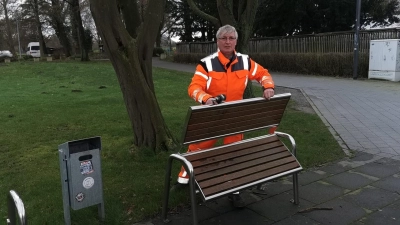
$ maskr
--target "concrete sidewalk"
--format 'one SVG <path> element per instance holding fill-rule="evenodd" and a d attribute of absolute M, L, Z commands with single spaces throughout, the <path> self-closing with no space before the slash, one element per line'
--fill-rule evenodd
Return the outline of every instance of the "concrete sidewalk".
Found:
<path fill-rule="evenodd" d="M 297 207 L 289 201 L 292 197 L 292 185 L 290 177 L 279 181 L 266 183 L 267 195 L 254 194 L 250 189 L 243 194 L 247 205 L 244 209 L 234 209 L 225 197 L 199 206 L 198 211 L 201 224 L 207 225 L 220 224 L 232 225 L 281 224 L 400 224 L 400 83 L 385 81 L 359 80 L 278 73 L 271 72 L 276 85 L 299 89 L 303 92 L 321 118 L 335 135 L 345 152 L 355 150 L 355 157 L 343 159 L 318 168 L 310 169 L 299 174 L 300 190 L 300 203 Z M 194 73 L 195 66 L 168 62 L 154 59 L 152 66 Z M 191 212 L 189 208 L 178 214 L 169 214 L 170 224 L 191 224 Z M 151 221 L 143 224 L 164 224 L 159 217 Z"/>

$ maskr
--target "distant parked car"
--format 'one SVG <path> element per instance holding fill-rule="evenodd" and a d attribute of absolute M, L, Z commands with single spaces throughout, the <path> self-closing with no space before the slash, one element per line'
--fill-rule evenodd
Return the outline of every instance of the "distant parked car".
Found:
<path fill-rule="evenodd" d="M 1 51 L 0 52 L 0 58 L 12 58 L 13 56 L 13 54 L 8 50 L 3 50 Z"/>

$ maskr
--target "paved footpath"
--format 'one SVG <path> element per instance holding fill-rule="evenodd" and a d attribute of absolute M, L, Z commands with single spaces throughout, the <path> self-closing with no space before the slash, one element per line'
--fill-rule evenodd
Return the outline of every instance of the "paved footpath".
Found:
<path fill-rule="evenodd" d="M 245 209 L 234 209 L 225 197 L 206 203 L 201 203 L 198 210 L 201 225 L 212 225 L 216 224 L 225 225 L 291 224 L 353 224 L 357 225 L 366 224 L 400 224 L 400 82 L 394 82 L 361 79 L 358 80 L 271 72 L 276 85 L 286 87 L 300 89 L 314 108 L 317 113 L 330 129 L 346 153 L 353 152 L 355 156 L 342 159 L 317 168 L 308 169 L 299 174 L 300 190 L 300 203 L 297 207 L 288 201 L 292 198 L 292 185 L 290 177 L 264 184 L 268 195 L 255 194 L 250 189 L 243 193 L 246 204 Z M 193 73 L 196 66 L 167 62 L 154 58 L 152 66 Z M 167 217 L 171 220 L 170 225 L 181 224 L 191 224 L 191 211 L 189 209 L 177 214 L 172 213 Z M 158 217 L 147 222 L 138 224 L 158 225 L 164 222 Z"/>

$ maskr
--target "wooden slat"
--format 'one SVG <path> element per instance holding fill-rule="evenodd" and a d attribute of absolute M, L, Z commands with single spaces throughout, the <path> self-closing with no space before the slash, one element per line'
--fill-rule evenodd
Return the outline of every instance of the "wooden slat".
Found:
<path fill-rule="evenodd" d="M 191 120 L 187 127 L 187 135 L 191 135 L 191 132 L 195 132 L 199 129 L 203 129 L 206 127 L 211 127 L 211 129 L 217 129 L 222 124 L 234 124 L 242 122 L 248 122 L 254 121 L 255 127 L 258 124 L 270 124 L 270 120 L 279 120 L 282 116 L 284 112 L 284 108 L 280 108 L 282 109 L 278 109 L 271 111 L 262 111 L 254 112 L 250 113 L 236 112 L 236 115 L 226 116 L 217 116 L 213 118 L 209 119 L 205 118 L 199 119 L 196 121 Z"/>
<path fill-rule="evenodd" d="M 226 125 L 222 127 L 221 126 L 221 130 L 217 130 L 210 132 L 206 132 L 191 136 L 187 136 L 185 142 L 190 142 L 194 141 L 207 139 L 210 137 L 214 138 L 223 136 L 227 136 L 247 131 L 254 130 L 262 128 L 267 128 L 268 126 L 269 125 L 261 126 L 255 126 L 252 124 L 244 124 L 246 125 L 238 126 L 234 127 Z M 278 125 L 280 121 L 276 120 L 274 124 L 271 121 L 271 125 Z"/>
<path fill-rule="evenodd" d="M 195 122 L 199 120 L 204 122 L 204 118 L 214 118 L 221 119 L 224 117 L 229 117 L 233 115 L 246 113 L 247 114 L 257 113 L 261 111 L 270 111 L 285 108 L 287 103 L 287 99 L 280 99 L 275 101 L 269 102 L 265 100 L 257 102 L 253 102 L 247 103 L 248 102 L 241 103 L 239 101 L 238 105 L 227 105 L 226 107 L 222 107 L 225 103 L 220 104 L 217 108 L 214 106 L 205 106 L 201 108 L 197 108 L 197 110 L 193 110 L 191 116 L 191 120 Z"/>
<path fill-rule="evenodd" d="M 230 182 L 226 182 L 219 185 L 216 185 L 209 188 L 202 188 L 203 193 L 206 197 L 214 194 L 234 188 L 242 186 L 251 182 L 265 178 L 287 171 L 300 167 L 297 161 L 287 164 L 281 165 L 277 167 L 273 167 L 273 168 L 262 171 L 260 171 L 254 174 L 239 178 L 231 180 Z M 201 184 L 199 184 L 200 186 L 201 188 Z"/>
<path fill-rule="evenodd" d="M 290 98 L 290 94 L 283 94 L 275 96 L 269 100 L 261 98 L 248 99 L 237 101 L 228 102 L 213 106 L 195 106 L 190 109 L 187 120 L 185 124 L 185 131 L 183 137 L 183 142 L 184 144 L 207 140 L 219 137 L 223 137 L 235 134 L 268 127 L 269 126 L 275 126 L 279 124 L 284 113 L 284 111 Z"/>
<path fill-rule="evenodd" d="M 198 173 L 197 174 L 211 170 L 220 169 L 231 164 L 239 163 L 243 160 L 249 160 L 255 157 L 261 157 L 281 153 L 279 152 L 285 151 L 287 152 L 285 147 L 281 145 L 276 146 L 269 146 L 266 148 L 263 146 L 256 146 L 250 149 L 244 149 L 227 154 L 209 158 L 205 158 L 204 160 L 200 160 L 192 162 L 192 166 L 195 168 Z M 280 143 L 275 143 L 278 144 Z"/>
<path fill-rule="evenodd" d="M 237 165 L 238 168 L 232 167 L 233 171 L 224 171 L 227 173 L 218 173 L 218 176 L 212 176 L 208 179 L 201 180 L 197 176 L 196 179 L 202 188 L 206 188 L 210 186 L 217 185 L 239 179 L 242 177 L 248 176 L 258 172 L 266 170 L 293 162 L 297 160 L 293 157 L 283 157 L 285 158 L 280 158 L 268 161 L 262 164 L 259 163 L 254 165 L 249 165 L 246 169 L 246 165 L 240 164 Z M 202 176 L 205 177 L 207 176 Z"/>
<path fill-rule="evenodd" d="M 246 157 L 242 157 L 236 158 L 228 165 L 226 167 L 216 168 L 211 172 L 205 173 L 200 173 L 195 170 L 196 181 L 201 181 L 214 178 L 219 179 L 222 177 L 227 179 L 227 175 L 231 174 L 240 170 L 243 170 L 253 168 L 256 166 L 285 158 L 291 157 L 292 156 L 289 152 L 282 148 L 281 148 L 279 153 L 271 155 L 264 156 L 260 153 L 252 155 L 251 160 L 245 160 Z"/>
<path fill-rule="evenodd" d="M 185 153 L 187 154 L 182 154 L 187 160 L 193 162 L 200 159 L 211 157 L 232 152 L 239 150 L 243 148 L 249 148 L 253 146 L 263 145 L 275 142 L 280 142 L 280 141 L 276 135 L 272 135 L 272 136 L 267 135 L 259 138 L 254 138 L 245 140 L 231 144 L 213 148 L 212 149 L 193 152 Z M 219 151 L 214 151 L 217 150 Z"/>

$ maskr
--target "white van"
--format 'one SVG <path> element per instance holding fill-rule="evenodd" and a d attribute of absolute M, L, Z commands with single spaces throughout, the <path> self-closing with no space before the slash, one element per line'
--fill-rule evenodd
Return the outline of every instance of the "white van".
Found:
<path fill-rule="evenodd" d="M 26 55 L 31 55 L 33 57 L 40 57 L 40 47 L 39 42 L 30 42 L 28 45 Z"/>

